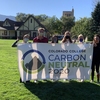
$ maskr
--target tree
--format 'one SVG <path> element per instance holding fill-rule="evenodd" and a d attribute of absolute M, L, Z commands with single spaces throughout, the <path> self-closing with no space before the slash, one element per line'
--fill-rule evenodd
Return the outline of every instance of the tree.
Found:
<path fill-rule="evenodd" d="M 56 16 L 54 16 L 50 17 L 44 14 L 40 14 L 42 15 L 34 15 L 34 17 L 40 21 L 40 23 L 44 25 L 48 31 L 52 34 L 62 34 L 67 30 L 69 30 L 70 31 L 72 27 L 75 23 L 75 19 L 72 17 L 67 17 L 69 18 L 63 17 L 59 20 Z M 24 22 L 30 14 L 21 13 L 17 13 L 16 20 L 19 21 L 23 21 Z"/>
<path fill-rule="evenodd" d="M 52 16 L 54 17 L 50 17 L 43 21 L 42 23 L 47 29 L 50 33 L 51 34 L 55 34 L 56 30 L 57 30 L 56 25 L 57 20 L 58 20 L 56 16 Z"/>
<path fill-rule="evenodd" d="M 21 21 L 24 22 L 27 18 L 30 14 L 31 16 L 31 14 L 19 13 L 18 12 L 16 17 L 15 17 L 17 21 Z"/>
<path fill-rule="evenodd" d="M 43 14 L 39 15 L 35 15 L 35 18 L 39 20 L 41 22 L 45 21 L 48 17 L 49 18 L 47 15 Z"/>
<path fill-rule="evenodd" d="M 62 28 L 63 26 L 62 30 L 63 32 L 67 30 L 70 31 L 73 26 L 74 26 L 75 22 L 75 18 L 71 17 L 66 17 L 62 16 L 61 18 L 62 24 Z"/>
<path fill-rule="evenodd" d="M 80 18 L 79 20 L 75 22 L 75 26 L 72 27 L 71 32 L 73 36 L 78 36 L 79 34 L 83 34 L 85 38 L 86 37 L 89 37 L 90 39 L 91 34 L 90 30 L 91 22 L 91 18 L 89 18 L 83 17 L 85 18 Z"/>
<path fill-rule="evenodd" d="M 62 28 L 63 24 L 61 20 L 57 19 L 56 19 L 55 23 L 53 27 L 53 28 L 55 32 L 55 33 L 60 34 L 62 34 Z"/>
<path fill-rule="evenodd" d="M 98 33 L 100 33 L 100 2 L 99 0 L 95 6 L 94 11 L 91 13 L 92 19 L 91 32 L 92 30 L 93 34 Z"/>

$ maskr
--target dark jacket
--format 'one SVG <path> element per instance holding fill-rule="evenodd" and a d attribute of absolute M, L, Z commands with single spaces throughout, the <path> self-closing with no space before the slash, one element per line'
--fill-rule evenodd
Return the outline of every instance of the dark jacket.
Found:
<path fill-rule="evenodd" d="M 95 45 L 93 48 L 93 61 L 99 62 L 100 60 L 100 43 L 98 43 L 96 47 Z"/>

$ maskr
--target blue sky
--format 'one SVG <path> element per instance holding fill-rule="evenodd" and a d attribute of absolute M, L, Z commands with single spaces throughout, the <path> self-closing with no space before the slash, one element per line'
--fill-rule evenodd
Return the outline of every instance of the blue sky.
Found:
<path fill-rule="evenodd" d="M 9 15 L 16 16 L 18 12 L 19 13 L 32 14 L 37 15 L 44 14 L 51 17 L 53 16 L 57 16 L 55 17 L 60 18 L 62 16 L 62 12 L 64 11 L 68 11 L 72 10 L 72 6 L 74 9 L 74 15 L 76 19 L 76 20 L 84 17 L 91 17 L 91 13 L 93 10 L 93 5 L 94 7 L 93 1 L 95 0 L 0 0 L 0 14 L 5 15 Z"/>

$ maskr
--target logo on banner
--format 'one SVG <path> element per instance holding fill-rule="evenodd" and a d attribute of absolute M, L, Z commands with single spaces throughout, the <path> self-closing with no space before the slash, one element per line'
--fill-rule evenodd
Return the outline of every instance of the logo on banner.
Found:
<path fill-rule="evenodd" d="M 30 50 L 26 52 L 25 52 L 22 58 L 22 59 L 21 63 L 24 70 L 24 71 L 32 74 L 33 73 L 37 73 L 41 71 L 45 66 L 46 61 L 44 56 L 40 51 L 36 50 Z M 34 53 L 36 54 L 40 57 L 35 56 L 30 58 L 29 54 L 30 56 L 30 52 L 31 54 Z M 41 59 L 40 60 L 40 58 L 41 58 Z"/>

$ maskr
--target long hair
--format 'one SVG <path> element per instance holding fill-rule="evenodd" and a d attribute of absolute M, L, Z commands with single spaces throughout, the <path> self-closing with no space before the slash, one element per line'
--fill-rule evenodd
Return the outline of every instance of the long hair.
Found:
<path fill-rule="evenodd" d="M 54 35 L 51 40 L 51 43 L 55 43 L 54 40 L 55 36 L 57 40 L 56 43 L 58 43 L 58 37 L 55 35 Z"/>
<path fill-rule="evenodd" d="M 69 35 L 69 42 L 72 43 L 72 38 L 71 40 L 70 32 L 68 31 L 66 31 L 62 40 L 62 43 L 65 43 L 66 41 L 66 37 L 68 33 Z"/>
<path fill-rule="evenodd" d="M 98 34 L 95 34 L 93 38 L 93 43 L 95 43 L 94 37 L 98 37 L 100 42 L 100 38 Z"/>

